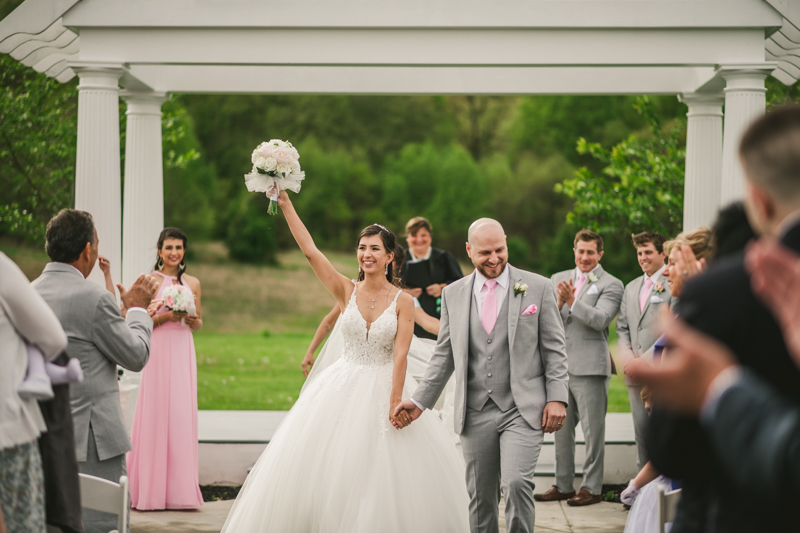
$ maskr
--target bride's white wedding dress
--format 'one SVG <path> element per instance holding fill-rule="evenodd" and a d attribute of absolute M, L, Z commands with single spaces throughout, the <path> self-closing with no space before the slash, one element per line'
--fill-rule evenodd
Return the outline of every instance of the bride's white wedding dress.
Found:
<path fill-rule="evenodd" d="M 384 313 L 368 327 L 357 306 L 355 289 L 340 319 L 343 344 L 341 357 L 320 373 L 305 389 L 278 429 L 267 448 L 249 474 L 223 528 L 222 532 L 335 532 L 339 533 L 362 532 L 468 532 L 468 501 L 463 464 L 450 436 L 434 412 L 427 411 L 407 428 L 395 431 L 389 420 L 389 399 L 392 381 L 394 339 L 397 331 L 396 297 Z M 408 398 L 415 383 L 407 378 L 403 395 Z"/>

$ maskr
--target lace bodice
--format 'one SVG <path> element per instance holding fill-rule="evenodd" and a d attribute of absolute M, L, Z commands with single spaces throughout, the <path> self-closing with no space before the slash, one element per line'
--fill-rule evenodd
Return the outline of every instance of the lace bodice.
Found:
<path fill-rule="evenodd" d="M 393 354 L 394 342 L 397 330 L 396 302 L 399 295 L 399 291 L 388 307 L 368 328 L 367 323 L 359 311 L 356 299 L 357 285 L 353 291 L 341 319 L 341 324 L 343 339 L 342 359 L 358 364 L 374 366 L 391 364 L 393 360 Z"/>

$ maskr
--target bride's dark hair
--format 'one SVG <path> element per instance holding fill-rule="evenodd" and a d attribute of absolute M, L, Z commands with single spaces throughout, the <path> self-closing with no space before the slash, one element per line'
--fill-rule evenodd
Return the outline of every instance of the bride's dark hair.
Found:
<path fill-rule="evenodd" d="M 357 246 L 361 243 L 362 238 L 376 235 L 380 236 L 384 249 L 387 253 L 393 253 L 396 248 L 396 236 L 387 228 L 378 224 L 372 224 L 362 230 L 358 237 Z M 396 255 L 389 266 L 386 276 L 387 281 L 393 285 L 398 286 L 399 279 L 396 275 L 395 263 L 397 259 Z M 357 281 L 363 281 L 365 277 L 363 270 L 359 269 Z"/>

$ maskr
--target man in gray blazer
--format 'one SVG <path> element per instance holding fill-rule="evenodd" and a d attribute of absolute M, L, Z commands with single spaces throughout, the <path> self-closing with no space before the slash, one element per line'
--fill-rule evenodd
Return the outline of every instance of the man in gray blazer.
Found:
<path fill-rule="evenodd" d="M 570 506 L 590 505 L 601 501 L 604 467 L 605 423 L 608 401 L 608 388 L 612 367 L 608 342 L 609 326 L 619 310 L 624 288 L 620 280 L 607 273 L 599 263 L 603 255 L 603 241 L 601 235 L 589 230 L 581 230 L 576 235 L 574 242 L 575 268 L 555 274 L 551 279 L 556 288 L 557 302 L 565 329 L 569 371 L 569 397 L 565 427 L 555 435 L 556 455 L 556 484 L 547 492 L 535 495 L 535 499 L 542 501 L 566 500 Z M 583 428 L 586 442 L 582 487 L 576 496 L 574 489 L 575 467 L 575 428 L 579 420 Z"/>
<path fill-rule="evenodd" d="M 671 296 L 666 279 L 665 254 L 663 248 L 666 237 L 661 234 L 648 231 L 632 236 L 633 244 L 637 251 L 638 261 L 643 271 L 643 275 L 626 285 L 616 326 L 618 338 L 618 353 L 623 366 L 634 358 L 642 357 L 649 359 L 654 344 L 660 335 L 658 328 L 659 319 L 664 308 L 673 306 L 676 301 Z M 626 376 L 637 449 L 637 469 L 640 470 L 648 461 L 645 445 L 645 438 L 648 416 L 641 398 L 641 386 Z"/>
<path fill-rule="evenodd" d="M 532 532 L 534 527 L 533 477 L 544 433 L 556 431 L 563 426 L 568 398 L 567 365 L 563 325 L 557 309 L 554 288 L 547 278 L 508 266 L 506 237 L 501 225 L 492 219 L 480 219 L 471 225 L 466 248 L 476 269 L 473 274 L 447 286 L 442 294 L 442 312 L 438 341 L 425 376 L 412 396 L 397 407 L 395 417 L 404 408 L 414 420 L 435 405 L 451 374 L 456 373 L 456 388 L 454 420 L 456 434 L 460 435 L 466 466 L 467 489 L 470 496 L 470 528 L 473 533 L 497 533 L 499 496 L 502 491 L 506 505 L 506 528 L 509 533 Z"/>
<path fill-rule="evenodd" d="M 125 453 L 133 448 L 124 425 L 117 380 L 117 366 L 140 372 L 148 359 L 152 320 L 146 309 L 155 293 L 155 280 L 142 276 L 122 296 L 123 308 L 127 309 L 127 318 L 123 319 L 114 296 L 103 287 L 86 279 L 96 263 L 99 242 L 91 215 L 87 212 L 64 209 L 48 222 L 46 233 L 46 250 L 52 262 L 47 264 L 41 276 L 32 284 L 54 311 L 68 336 L 67 355 L 79 359 L 84 375 L 84 381 L 70 386 L 71 406 L 79 471 L 116 482 L 126 473 Z M 117 518 L 113 515 L 83 509 L 85 533 L 106 532 L 116 528 Z"/>

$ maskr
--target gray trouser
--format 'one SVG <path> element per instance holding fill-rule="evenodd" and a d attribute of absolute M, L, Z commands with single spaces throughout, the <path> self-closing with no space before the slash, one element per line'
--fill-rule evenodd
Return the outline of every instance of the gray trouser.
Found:
<path fill-rule="evenodd" d="M 582 489 L 587 489 L 593 496 L 602 493 L 604 469 L 605 431 L 605 418 L 607 411 L 609 378 L 605 376 L 576 376 L 569 374 L 569 401 L 564 427 L 555 433 L 556 469 L 556 486 L 560 492 L 568 493 L 574 491 L 575 467 L 575 428 L 580 420 L 585 439 L 585 459 L 584 463 Z"/>
<path fill-rule="evenodd" d="M 501 490 L 505 501 L 506 529 L 508 533 L 532 532 L 534 528 L 535 514 L 533 497 L 535 468 L 543 439 L 543 430 L 533 429 L 523 418 L 516 407 L 504 412 L 490 399 L 480 412 L 467 407 L 464 430 L 460 438 L 466 465 L 466 479 L 470 502 L 470 529 L 472 533 L 495 533 L 499 532 L 498 513 L 499 498 Z"/>
<path fill-rule="evenodd" d="M 645 442 L 646 430 L 649 418 L 644 405 L 641 399 L 641 386 L 628 385 L 628 390 L 629 400 L 634 426 L 634 433 L 637 450 L 637 471 L 641 470 L 644 465 L 649 461 L 646 449 Z"/>
<path fill-rule="evenodd" d="M 90 425 L 88 444 L 87 461 L 78 463 L 79 472 L 109 480 L 118 483 L 121 476 L 127 475 L 126 459 L 124 454 L 100 461 L 97 450 L 93 430 Z M 118 515 L 83 508 L 82 515 L 85 533 L 107 533 L 112 530 L 116 530 L 118 526 Z"/>

